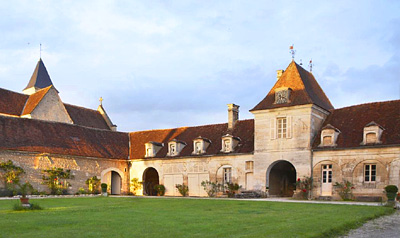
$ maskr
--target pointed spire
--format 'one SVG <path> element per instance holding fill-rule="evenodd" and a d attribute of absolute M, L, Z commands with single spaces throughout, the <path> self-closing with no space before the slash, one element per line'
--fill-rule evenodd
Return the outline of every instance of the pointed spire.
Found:
<path fill-rule="evenodd" d="M 53 84 L 48 73 L 46 68 L 41 58 L 40 58 L 29 82 L 25 89 L 23 91 L 24 93 L 29 94 L 29 95 L 34 93 L 41 89 L 45 88 L 49 86 L 53 86 Z"/>

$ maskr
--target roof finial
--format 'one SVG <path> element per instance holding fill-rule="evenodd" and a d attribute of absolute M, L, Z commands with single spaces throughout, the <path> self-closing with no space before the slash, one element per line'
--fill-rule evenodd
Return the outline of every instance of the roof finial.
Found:
<path fill-rule="evenodd" d="M 312 58 L 309 63 L 310 72 L 312 72 L 313 63 L 312 62 Z"/>
<path fill-rule="evenodd" d="M 103 98 L 101 96 L 99 100 L 100 102 L 100 106 L 102 106 L 102 104 Z"/>
<path fill-rule="evenodd" d="M 294 44 L 292 44 L 289 49 L 290 49 L 290 53 L 292 56 L 292 61 L 294 61 L 294 59 L 296 51 L 294 49 Z"/>
<path fill-rule="evenodd" d="M 40 59 L 41 59 L 42 45 L 40 42 Z"/>

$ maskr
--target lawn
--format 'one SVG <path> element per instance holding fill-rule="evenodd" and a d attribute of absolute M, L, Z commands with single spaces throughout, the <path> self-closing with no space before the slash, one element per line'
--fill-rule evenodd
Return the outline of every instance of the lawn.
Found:
<path fill-rule="evenodd" d="M 382 207 L 318 204 L 269 202 L 261 201 L 226 200 L 163 198 L 147 198 L 127 197 L 123 198 L 86 197 L 82 198 L 64 198 L 31 200 L 45 209 L 40 211 L 18 212 L 11 209 L 18 200 L 0 200 L 0 237 L 155 237 L 328 237 L 358 226 L 366 220 L 385 214 L 391 213 L 393 209 Z"/>

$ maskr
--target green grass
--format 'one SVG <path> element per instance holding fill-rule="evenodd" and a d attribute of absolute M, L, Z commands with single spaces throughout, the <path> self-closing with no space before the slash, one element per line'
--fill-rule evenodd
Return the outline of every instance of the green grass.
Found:
<path fill-rule="evenodd" d="M 383 207 L 321 204 L 291 203 L 231 200 L 187 199 L 162 198 L 158 199 L 142 198 L 112 198 L 97 197 L 93 198 L 67 198 L 30 200 L 39 205 L 45 210 L 35 211 L 13 211 L 13 205 L 19 201 L 13 200 L 0 200 L 0 237 L 148 237 L 332 237 L 357 226 L 369 219 L 386 214 L 390 214 L 394 210 Z"/>

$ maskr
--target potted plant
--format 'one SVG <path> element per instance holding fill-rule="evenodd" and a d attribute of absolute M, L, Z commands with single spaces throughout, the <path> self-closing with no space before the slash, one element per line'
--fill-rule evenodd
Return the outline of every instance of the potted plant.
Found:
<path fill-rule="evenodd" d="M 394 202 L 396 198 L 398 190 L 398 187 L 395 185 L 389 185 L 384 188 L 386 193 L 387 199 L 388 197 L 388 202 Z"/>
<path fill-rule="evenodd" d="M 102 194 L 103 196 L 107 196 L 108 194 L 107 193 L 107 189 L 108 185 L 106 183 L 102 183 L 101 186 Z"/>
<path fill-rule="evenodd" d="M 161 184 L 157 185 L 155 185 L 154 188 L 157 192 L 157 195 L 160 196 L 164 196 L 165 194 L 165 186 Z"/>
<path fill-rule="evenodd" d="M 22 205 L 29 206 L 29 198 L 25 197 L 33 191 L 33 186 L 28 182 L 23 183 L 25 184 L 18 184 L 19 190 L 18 190 L 22 197 L 20 199 Z"/>

